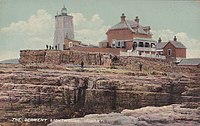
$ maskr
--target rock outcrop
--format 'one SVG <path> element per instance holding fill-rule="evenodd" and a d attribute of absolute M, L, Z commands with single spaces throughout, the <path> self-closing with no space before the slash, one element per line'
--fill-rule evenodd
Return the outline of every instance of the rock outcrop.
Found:
<path fill-rule="evenodd" d="M 120 113 L 99 114 L 95 114 L 87 115 L 86 116 L 82 118 L 78 118 L 62 120 L 57 120 L 49 124 L 48 126 L 89 126 L 87 125 L 94 126 L 111 126 L 115 125 L 122 126 L 173 126 L 199 126 L 200 124 L 200 105 L 198 109 L 185 108 L 184 105 L 176 104 L 172 104 L 172 105 L 160 107 L 146 107 L 138 109 L 132 110 L 125 109 Z"/>
<path fill-rule="evenodd" d="M 141 72 L 136 70 L 122 69 L 120 68 L 116 69 L 104 68 L 100 66 L 89 66 L 86 68 L 82 69 L 78 66 L 47 64 L 42 64 L 10 65 L 0 64 L 0 110 L 1 114 L 0 121 L 8 121 L 13 118 L 44 118 L 49 120 L 57 118 L 58 119 L 64 118 L 81 117 L 88 114 L 99 113 L 97 114 L 115 112 L 120 112 L 125 109 L 135 109 L 147 106 L 163 106 L 176 103 L 174 104 L 185 102 L 189 103 L 186 106 L 193 102 L 198 103 L 200 99 L 199 92 L 199 74 L 195 73 L 182 72 L 180 73 L 172 73 L 160 71 L 148 72 L 146 69 Z M 193 103 L 192 107 L 195 108 L 197 105 Z"/>

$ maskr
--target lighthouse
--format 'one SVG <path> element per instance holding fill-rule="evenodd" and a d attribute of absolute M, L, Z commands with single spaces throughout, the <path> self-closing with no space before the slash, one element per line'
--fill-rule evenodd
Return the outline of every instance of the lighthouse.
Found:
<path fill-rule="evenodd" d="M 62 9 L 61 8 L 61 13 L 56 15 L 55 18 L 55 26 L 54 41 L 53 45 L 55 48 L 56 46 L 58 50 L 63 50 L 64 43 L 64 39 L 69 39 L 74 40 L 74 31 L 73 20 L 73 16 L 67 14 L 67 10 L 64 5 Z"/>

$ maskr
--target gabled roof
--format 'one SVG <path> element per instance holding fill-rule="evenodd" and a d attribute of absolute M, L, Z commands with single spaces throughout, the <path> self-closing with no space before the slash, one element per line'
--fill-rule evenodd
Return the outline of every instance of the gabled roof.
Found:
<path fill-rule="evenodd" d="M 161 43 L 157 43 L 156 49 L 162 49 L 166 46 L 168 42 L 159 42 Z"/>
<path fill-rule="evenodd" d="M 146 26 L 144 27 L 140 25 L 138 25 L 138 23 L 134 21 L 128 20 L 123 21 L 125 22 L 120 22 L 117 24 L 111 27 L 108 31 L 110 30 L 121 29 L 125 29 L 129 28 L 132 32 L 137 32 L 143 34 L 150 34 L 145 31 L 143 30 L 145 29 L 149 27 L 150 26 Z M 137 26 L 138 28 L 136 31 Z"/>
<path fill-rule="evenodd" d="M 131 26 L 132 27 L 136 27 L 137 25 L 138 24 L 134 23 L 134 21 L 129 20 L 125 20 L 125 22 L 120 22 L 117 24 L 111 27 L 109 30 L 117 29 L 121 29 L 128 28 L 127 24 Z"/>
<path fill-rule="evenodd" d="M 171 43 L 177 48 L 186 48 L 181 42 L 175 41 L 168 41 Z"/>
<path fill-rule="evenodd" d="M 157 47 L 155 48 L 159 49 L 163 49 L 169 42 L 175 46 L 177 48 L 185 48 L 186 50 L 186 48 L 181 42 L 175 41 L 170 41 L 168 42 L 163 42 L 157 43 Z"/>
<path fill-rule="evenodd" d="M 195 66 L 200 65 L 200 58 L 193 58 L 189 59 L 182 59 L 178 65 L 183 66 L 188 66 L 186 65 L 191 66 Z"/>

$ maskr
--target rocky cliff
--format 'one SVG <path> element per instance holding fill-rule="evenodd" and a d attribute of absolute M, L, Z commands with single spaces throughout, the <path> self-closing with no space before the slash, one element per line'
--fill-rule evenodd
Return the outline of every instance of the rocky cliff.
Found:
<path fill-rule="evenodd" d="M 128 69 L 126 65 L 123 69 L 116 65 L 116 69 L 104 68 L 100 66 L 87 66 L 86 68 L 82 69 L 78 66 L 43 64 L 10 65 L 0 64 L 0 104 L 1 122 L 8 122 L 14 118 L 19 118 L 23 119 L 28 118 L 41 118 L 48 119 L 45 124 L 49 123 L 51 119 L 60 118 L 67 119 L 65 118 L 81 117 L 87 114 L 91 114 L 95 113 L 102 114 L 100 113 L 120 112 L 125 109 L 134 109 L 149 106 L 162 106 L 171 104 L 184 102 L 191 103 L 200 101 L 199 88 L 199 82 L 200 74 L 198 73 L 196 68 L 191 68 L 184 72 L 184 68 L 181 72 L 173 72 L 155 71 L 149 72 L 147 68 L 141 72 L 136 69 Z M 20 125 L 19 123 L 11 122 L 11 124 Z M 191 104 L 195 107 L 195 104 Z"/>

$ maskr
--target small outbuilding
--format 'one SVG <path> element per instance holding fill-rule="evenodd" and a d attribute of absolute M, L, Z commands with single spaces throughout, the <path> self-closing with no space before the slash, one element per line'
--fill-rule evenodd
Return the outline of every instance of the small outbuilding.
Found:
<path fill-rule="evenodd" d="M 178 65 L 179 66 L 187 66 L 200 67 L 200 58 L 190 58 L 188 59 L 182 59 Z"/>
<path fill-rule="evenodd" d="M 165 42 L 161 42 L 161 40 L 158 42 L 157 47 L 157 51 L 159 55 L 163 55 L 167 58 L 166 59 L 170 60 L 174 60 L 179 61 L 182 59 L 185 59 L 186 57 L 186 48 L 183 44 L 182 42 L 177 41 L 176 35 L 175 37 L 174 35 L 174 39 L 173 41 Z"/>

